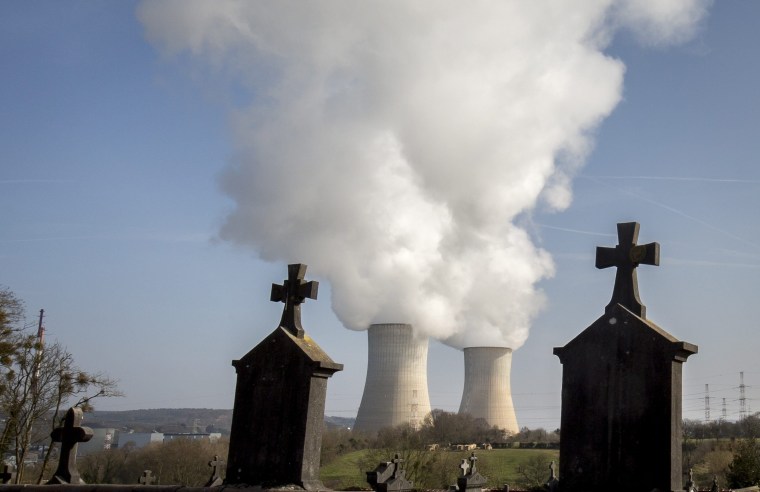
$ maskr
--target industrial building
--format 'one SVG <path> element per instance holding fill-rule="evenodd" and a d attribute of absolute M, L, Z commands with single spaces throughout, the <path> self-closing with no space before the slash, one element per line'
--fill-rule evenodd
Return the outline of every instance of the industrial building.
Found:
<path fill-rule="evenodd" d="M 412 326 L 408 324 L 372 324 L 368 331 L 368 361 L 366 382 L 354 429 L 365 432 L 375 432 L 382 428 L 407 423 L 417 429 L 423 420 L 431 412 L 427 380 L 427 366 L 428 338 L 416 337 Z"/>

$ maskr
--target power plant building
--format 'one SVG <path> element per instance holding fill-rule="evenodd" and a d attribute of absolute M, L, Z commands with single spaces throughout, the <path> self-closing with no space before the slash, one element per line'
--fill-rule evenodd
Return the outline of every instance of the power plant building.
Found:
<path fill-rule="evenodd" d="M 464 349 L 465 379 L 463 394 L 460 406 L 459 413 L 467 413 L 476 418 L 482 418 L 489 424 L 514 434 L 518 433 L 519 429 L 512 399 L 510 382 L 512 355 L 512 349 L 503 347 L 471 347 Z"/>
<path fill-rule="evenodd" d="M 406 423 L 417 429 L 423 420 L 431 412 L 427 380 L 427 365 L 428 339 L 415 337 L 412 326 L 408 324 L 372 324 L 368 331 L 368 361 L 366 382 L 354 429 L 365 432 L 375 432 L 383 428 Z"/>

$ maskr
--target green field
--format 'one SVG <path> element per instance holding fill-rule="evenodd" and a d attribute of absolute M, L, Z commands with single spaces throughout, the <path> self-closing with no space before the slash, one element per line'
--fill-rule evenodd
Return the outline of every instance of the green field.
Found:
<path fill-rule="evenodd" d="M 507 482 L 512 489 L 517 488 L 519 474 L 517 470 L 519 465 L 527 465 L 529 461 L 537 456 L 544 456 L 549 461 L 553 460 L 558 462 L 559 450 L 533 449 L 497 449 L 493 450 L 478 450 L 476 454 L 478 471 L 489 479 L 488 486 L 492 488 L 500 488 Z M 352 452 L 341 456 L 321 468 L 320 476 L 325 485 L 337 490 L 344 490 L 352 488 L 359 488 L 368 489 L 365 472 L 373 469 L 377 464 L 370 461 L 369 457 L 377 452 L 370 450 L 361 450 Z M 441 468 L 447 471 L 447 477 L 439 479 L 449 483 L 442 483 L 438 486 L 445 489 L 447 485 L 455 483 L 459 463 L 471 453 L 464 451 L 436 451 Z M 549 478 L 549 467 L 545 471 L 545 479 Z M 388 455 L 387 460 L 392 457 Z"/>

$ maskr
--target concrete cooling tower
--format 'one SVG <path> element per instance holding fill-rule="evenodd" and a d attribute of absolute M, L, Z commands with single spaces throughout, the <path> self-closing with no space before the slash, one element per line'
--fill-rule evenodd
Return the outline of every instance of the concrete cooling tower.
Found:
<path fill-rule="evenodd" d="M 464 389 L 459 413 L 467 413 L 476 418 L 484 418 L 491 426 L 496 426 L 509 432 L 516 434 L 519 430 L 511 394 L 510 375 L 511 371 L 512 349 L 500 347 L 472 347 L 464 349 L 465 375 Z"/>
<path fill-rule="evenodd" d="M 418 429 L 422 421 L 431 410 L 427 382 L 427 362 L 428 342 L 427 338 L 419 339 L 414 336 L 412 326 L 408 324 L 372 324 L 368 331 L 368 361 L 366 382 L 354 429 L 365 432 L 375 432 L 382 428 L 407 423 Z"/>

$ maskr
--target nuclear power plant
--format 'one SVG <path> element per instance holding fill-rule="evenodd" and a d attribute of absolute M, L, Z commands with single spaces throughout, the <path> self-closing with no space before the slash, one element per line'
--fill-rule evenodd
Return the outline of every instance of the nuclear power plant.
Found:
<path fill-rule="evenodd" d="M 463 394 L 460 406 L 459 413 L 467 413 L 476 418 L 482 418 L 492 426 L 496 426 L 509 432 L 516 434 L 519 430 L 511 394 L 510 375 L 511 371 L 512 349 L 501 347 L 472 347 L 464 349 L 465 379 Z"/>
<path fill-rule="evenodd" d="M 428 338 L 415 338 L 411 324 L 372 324 L 368 331 L 368 359 L 366 383 L 354 427 L 356 431 L 375 432 L 382 428 L 408 423 L 416 429 L 431 410 L 427 380 L 427 366 Z"/>

